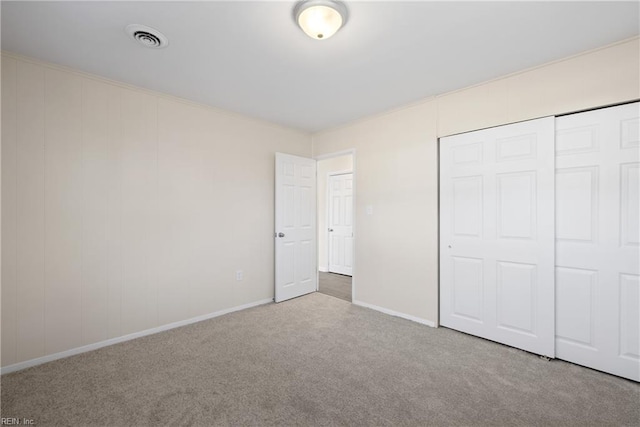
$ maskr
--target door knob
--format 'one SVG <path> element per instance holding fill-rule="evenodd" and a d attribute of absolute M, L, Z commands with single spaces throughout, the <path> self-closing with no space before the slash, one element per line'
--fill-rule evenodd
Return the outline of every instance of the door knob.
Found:
<path fill-rule="evenodd" d="M 285 237 L 285 234 L 281 232 L 279 232 L 278 235 L 278 237 L 283 238 L 281 237 Z"/>
<path fill-rule="evenodd" d="M 333 232 L 334 230 L 331 228 L 328 229 L 329 232 Z"/>

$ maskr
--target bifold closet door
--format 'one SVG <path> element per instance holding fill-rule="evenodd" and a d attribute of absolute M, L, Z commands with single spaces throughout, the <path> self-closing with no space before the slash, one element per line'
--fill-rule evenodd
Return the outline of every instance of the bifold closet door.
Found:
<path fill-rule="evenodd" d="M 558 358 L 635 380 L 640 382 L 640 162 L 640 102 L 560 117 L 556 121 L 556 352 Z"/>
<path fill-rule="evenodd" d="M 440 139 L 440 322 L 444 326 L 536 353 L 554 357 L 554 154 L 554 118 L 550 117 L 447 137 Z"/>

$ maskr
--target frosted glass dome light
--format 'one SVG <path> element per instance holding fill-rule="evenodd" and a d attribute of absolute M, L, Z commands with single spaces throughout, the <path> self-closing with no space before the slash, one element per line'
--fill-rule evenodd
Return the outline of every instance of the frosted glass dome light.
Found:
<path fill-rule="evenodd" d="M 327 39 L 333 35 L 345 24 L 347 16 L 347 11 L 345 5 L 339 2 L 330 0 L 308 0 L 297 3 L 294 10 L 295 19 L 302 30 L 310 37 L 314 39 L 321 40 Z"/>

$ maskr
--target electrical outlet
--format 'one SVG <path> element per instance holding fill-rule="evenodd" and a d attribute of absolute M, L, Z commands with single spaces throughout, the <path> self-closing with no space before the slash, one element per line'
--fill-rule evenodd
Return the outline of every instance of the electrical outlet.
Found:
<path fill-rule="evenodd" d="M 243 271 L 241 270 L 237 270 L 236 273 L 236 281 L 242 281 L 243 279 Z"/>

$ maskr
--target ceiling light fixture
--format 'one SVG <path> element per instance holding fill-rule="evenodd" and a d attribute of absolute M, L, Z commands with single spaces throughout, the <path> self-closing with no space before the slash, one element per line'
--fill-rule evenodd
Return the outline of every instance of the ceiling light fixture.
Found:
<path fill-rule="evenodd" d="M 331 0 L 306 0 L 297 3 L 294 9 L 294 14 L 295 20 L 302 30 L 310 37 L 317 40 L 323 40 L 328 38 L 335 34 L 346 22 L 347 18 L 347 8 L 343 3 Z"/>

